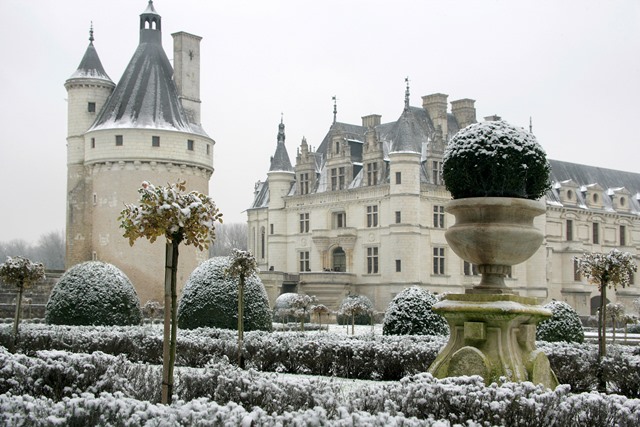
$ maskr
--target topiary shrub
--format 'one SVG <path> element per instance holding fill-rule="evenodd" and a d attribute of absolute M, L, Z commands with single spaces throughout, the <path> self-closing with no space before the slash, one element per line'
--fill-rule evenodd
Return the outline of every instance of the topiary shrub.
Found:
<path fill-rule="evenodd" d="M 538 143 L 534 135 L 521 128 L 513 126 L 504 121 L 487 121 L 470 125 L 456 133 L 447 146 L 443 159 L 443 176 L 446 187 L 454 199 L 477 197 L 511 197 L 538 200 L 550 187 L 549 177 L 550 167 L 544 150 Z"/>
<path fill-rule="evenodd" d="M 570 305 L 565 302 L 553 300 L 543 307 L 552 312 L 552 317 L 539 323 L 537 327 L 536 338 L 539 340 L 553 342 L 561 341 L 582 343 L 584 340 L 584 331 L 578 314 Z"/>
<path fill-rule="evenodd" d="M 428 290 L 416 286 L 412 286 L 403 290 L 390 302 L 385 314 L 383 324 L 383 335 L 447 335 L 449 332 L 449 327 L 444 317 L 432 311 L 432 306 L 438 302 L 438 298 Z"/>
<path fill-rule="evenodd" d="M 204 262 L 192 272 L 186 284 L 178 306 L 178 324 L 180 328 L 192 329 L 200 327 L 214 327 L 228 329 L 237 329 L 238 301 L 238 291 L 239 279 L 228 274 L 226 270 L 231 264 L 231 257 L 214 257 Z M 244 296 L 244 331 L 261 330 L 271 330 L 271 315 L 267 295 L 263 284 L 257 274 L 252 274 L 245 279 Z"/>
<path fill-rule="evenodd" d="M 289 292 L 280 295 L 275 299 L 273 310 L 273 320 L 282 323 L 297 322 L 297 318 L 292 313 L 293 308 L 291 303 L 295 299 L 298 294 Z"/>
<path fill-rule="evenodd" d="M 372 322 L 372 316 L 374 309 L 373 304 L 369 298 L 363 295 L 349 295 L 343 299 L 337 312 L 337 323 L 340 325 L 350 325 L 352 321 L 351 311 L 355 308 L 356 313 L 353 320 L 353 323 L 359 325 L 370 325 Z"/>
<path fill-rule="evenodd" d="M 71 325 L 136 325 L 141 323 L 142 315 L 139 299 L 135 290 L 127 276 L 114 265 L 98 261 L 89 261 L 74 266 L 64 273 L 53 289 L 46 307 L 45 322 L 50 324 Z"/>

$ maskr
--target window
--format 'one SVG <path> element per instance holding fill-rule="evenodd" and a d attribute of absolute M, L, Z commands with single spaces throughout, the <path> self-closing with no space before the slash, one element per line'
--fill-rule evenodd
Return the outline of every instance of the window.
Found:
<path fill-rule="evenodd" d="M 96 144 L 95 142 L 95 138 L 92 137 L 91 140 L 91 148 L 95 148 Z"/>
<path fill-rule="evenodd" d="M 378 164 L 374 162 L 375 163 L 368 163 L 367 166 L 367 185 L 369 186 L 376 185 L 378 182 Z"/>
<path fill-rule="evenodd" d="M 401 211 L 395 211 L 395 223 L 397 224 L 401 223 Z"/>
<path fill-rule="evenodd" d="M 303 251 L 299 252 L 299 271 L 302 272 L 306 272 L 310 271 L 309 252 L 310 251 Z"/>
<path fill-rule="evenodd" d="M 378 274 L 378 247 L 367 247 L 367 274 Z"/>
<path fill-rule="evenodd" d="M 309 213 L 303 213 L 299 215 L 300 220 L 299 221 L 299 225 L 300 233 L 308 233 L 309 231 Z"/>
<path fill-rule="evenodd" d="M 396 172 L 395 174 L 395 178 L 396 184 L 401 184 L 401 172 Z"/>
<path fill-rule="evenodd" d="M 115 145 L 118 146 L 123 146 L 123 135 L 116 135 L 115 138 Z"/>
<path fill-rule="evenodd" d="M 337 247 L 337 248 L 333 250 L 332 257 L 332 271 L 339 272 L 346 272 L 346 253 L 341 247 Z"/>
<path fill-rule="evenodd" d="M 579 271 L 579 261 L 576 259 L 574 259 L 573 262 L 573 269 L 574 281 L 581 281 L 581 275 Z"/>
<path fill-rule="evenodd" d="M 338 212 L 334 214 L 334 228 L 342 228 L 346 227 L 346 213 L 344 212 Z"/>
<path fill-rule="evenodd" d="M 336 168 L 332 168 L 331 171 L 331 189 L 332 191 L 336 191 L 338 187 L 337 180 L 337 170 Z"/>
<path fill-rule="evenodd" d="M 569 241 L 573 241 L 573 221 L 571 220 L 566 220 L 566 240 Z"/>
<path fill-rule="evenodd" d="M 302 195 L 309 194 L 309 174 L 305 172 L 306 173 L 302 173 L 299 175 L 300 193 Z"/>
<path fill-rule="evenodd" d="M 206 144 L 206 154 L 209 155 L 210 155 L 210 144 Z"/>
<path fill-rule="evenodd" d="M 344 167 L 340 167 L 339 169 L 338 167 L 338 181 L 339 189 L 341 189 L 341 190 L 345 188 L 345 169 Z"/>
<path fill-rule="evenodd" d="M 159 147 L 160 145 L 160 137 L 158 136 L 152 136 L 152 147 Z"/>
<path fill-rule="evenodd" d="M 88 105 L 88 112 L 92 113 L 96 112 L 96 103 L 94 102 L 89 102 Z"/>
<path fill-rule="evenodd" d="M 266 240 L 265 231 L 264 227 L 261 228 L 260 245 L 260 255 L 261 259 L 264 259 L 265 258 L 265 254 Z"/>
<path fill-rule="evenodd" d="M 439 205 L 441 206 L 434 206 L 433 209 L 433 227 L 436 228 L 443 228 L 445 227 L 444 222 L 445 217 L 444 210 L 444 206 Z"/>
<path fill-rule="evenodd" d="M 395 263 L 396 272 L 401 272 L 401 260 L 396 258 Z"/>
<path fill-rule="evenodd" d="M 194 140 L 187 140 L 187 150 L 190 151 L 194 151 Z"/>
<path fill-rule="evenodd" d="M 98 200 L 97 195 L 96 193 L 93 193 L 93 204 L 94 206 L 97 205 Z"/>
<path fill-rule="evenodd" d="M 441 275 L 445 274 L 445 247 L 434 247 L 433 250 L 433 273 L 437 275 Z"/>
<path fill-rule="evenodd" d="M 440 161 L 433 161 L 432 164 L 432 175 L 433 183 L 436 185 L 443 185 L 442 174 L 442 162 Z"/>
<path fill-rule="evenodd" d="M 619 234 L 620 246 L 625 246 L 627 245 L 626 238 L 626 226 L 624 225 L 620 225 L 619 230 Z"/>
<path fill-rule="evenodd" d="M 597 244 L 599 243 L 599 223 L 593 223 L 592 228 L 592 243 Z"/>
<path fill-rule="evenodd" d="M 470 263 L 466 261 L 464 261 L 463 269 L 465 277 L 466 276 L 475 276 L 479 275 L 478 266 L 475 264 Z"/>
<path fill-rule="evenodd" d="M 340 150 L 340 141 L 336 141 L 335 144 L 335 153 L 338 154 L 339 154 Z"/>
<path fill-rule="evenodd" d="M 274 224 L 270 224 L 270 234 L 274 234 Z"/>
<path fill-rule="evenodd" d="M 367 206 L 367 227 L 377 227 L 378 225 L 378 206 L 376 205 L 370 205 L 372 206 Z"/>

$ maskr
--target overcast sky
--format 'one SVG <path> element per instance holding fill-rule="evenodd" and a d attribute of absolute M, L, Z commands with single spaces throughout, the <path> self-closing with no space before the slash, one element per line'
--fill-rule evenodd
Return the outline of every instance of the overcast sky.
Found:
<path fill-rule="evenodd" d="M 338 98 L 338 121 L 359 124 L 363 115 L 381 113 L 383 122 L 395 121 L 402 112 L 406 77 L 410 79 L 411 105 L 421 106 L 421 96 L 437 92 L 448 94 L 450 99 L 475 98 L 478 120 L 495 113 L 513 124 L 527 128 L 532 116 L 534 133 L 551 158 L 639 173 L 640 69 L 640 0 L 498 1 L 267 0 L 155 0 L 155 8 L 162 17 L 163 45 L 170 59 L 172 55 L 171 32 L 186 31 L 203 37 L 201 48 L 202 125 L 215 140 L 213 177 L 209 189 L 227 222 L 244 222 L 256 180 L 264 180 L 276 145 L 277 127 L 283 112 L 286 129 L 286 143 L 292 162 L 303 135 L 313 147 L 319 144 L 332 123 L 332 95 Z M 44 233 L 65 229 L 67 104 L 64 83 L 76 69 L 88 45 L 89 27 L 93 21 L 95 46 L 107 73 L 116 84 L 138 45 L 139 15 L 146 8 L 147 0 L 0 0 L 0 44 L 3 60 L 0 69 L 0 179 L 3 184 L 0 212 L 0 241 L 23 239 L 33 243 Z"/>

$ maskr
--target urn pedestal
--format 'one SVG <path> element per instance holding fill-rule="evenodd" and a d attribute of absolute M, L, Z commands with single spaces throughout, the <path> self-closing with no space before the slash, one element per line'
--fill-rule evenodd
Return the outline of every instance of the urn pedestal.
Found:
<path fill-rule="evenodd" d="M 483 197 L 453 200 L 444 209 L 456 217 L 456 223 L 446 232 L 445 236 L 453 251 L 466 261 L 477 264 L 482 275 L 481 283 L 464 294 L 450 294 L 433 307 L 434 311 L 444 316 L 450 327 L 451 335 L 448 343 L 428 370 L 438 378 L 466 375 L 481 375 L 487 384 L 504 377 L 511 381 L 531 381 L 553 389 L 558 383 L 545 354 L 535 348 L 536 324 L 551 316 L 551 312 L 538 305 L 536 299 L 514 295 L 504 283 L 504 278 L 511 266 L 523 262 L 533 255 L 542 243 L 543 233 L 533 226 L 533 219 L 546 211 L 542 202 L 512 198 Z"/>

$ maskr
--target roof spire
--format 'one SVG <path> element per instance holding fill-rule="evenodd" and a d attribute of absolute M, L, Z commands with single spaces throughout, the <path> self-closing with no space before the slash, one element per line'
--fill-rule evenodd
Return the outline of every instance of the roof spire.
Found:
<path fill-rule="evenodd" d="M 532 128 L 532 118 L 530 115 L 529 131 L 532 134 L 533 133 Z"/>
<path fill-rule="evenodd" d="M 409 99 L 410 95 L 409 84 L 409 78 L 408 75 L 405 79 L 406 85 L 405 97 L 404 104 L 405 104 L 404 109 L 407 110 L 409 109 Z"/>
<path fill-rule="evenodd" d="M 93 33 L 93 23 L 91 20 L 90 28 L 90 32 L 89 30 L 90 35 L 89 40 L 91 45 L 93 45 L 94 38 Z"/>
<path fill-rule="evenodd" d="M 332 97 L 333 103 L 334 101 L 333 116 L 333 121 L 334 125 L 336 123 L 337 115 L 337 98 L 335 95 Z"/>
<path fill-rule="evenodd" d="M 281 121 L 279 125 L 278 137 L 277 138 L 278 143 L 283 143 L 284 145 L 285 139 L 285 126 L 283 122 L 283 113 L 281 113 Z"/>

